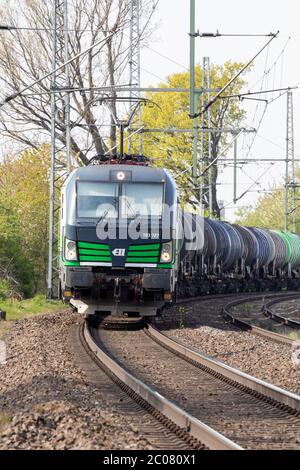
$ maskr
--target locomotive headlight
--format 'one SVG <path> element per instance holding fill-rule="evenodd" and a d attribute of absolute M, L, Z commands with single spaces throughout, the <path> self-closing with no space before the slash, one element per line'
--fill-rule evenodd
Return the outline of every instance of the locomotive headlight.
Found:
<path fill-rule="evenodd" d="M 65 259 L 68 261 L 77 261 L 77 253 L 76 242 L 68 239 L 65 239 Z"/>
<path fill-rule="evenodd" d="M 172 258 L 172 242 L 168 242 L 170 243 L 164 243 L 162 246 L 160 259 L 160 263 L 167 263 L 171 262 Z"/>
<path fill-rule="evenodd" d="M 123 171 L 119 171 L 117 174 L 117 178 L 119 181 L 123 181 L 125 178 L 125 173 Z"/>

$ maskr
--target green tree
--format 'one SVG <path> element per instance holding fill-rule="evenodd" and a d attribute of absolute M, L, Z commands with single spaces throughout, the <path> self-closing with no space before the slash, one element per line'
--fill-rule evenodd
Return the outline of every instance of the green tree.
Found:
<path fill-rule="evenodd" d="M 2 271 L 2 278 L 7 278 L 13 291 L 21 291 L 25 296 L 29 296 L 45 287 L 45 283 L 47 260 L 47 239 L 49 184 L 48 178 L 49 158 L 49 148 L 43 146 L 37 150 L 33 149 L 27 150 L 16 156 L 8 155 L 0 165 L 0 277 Z"/>
<path fill-rule="evenodd" d="M 143 133 L 143 146 L 145 155 L 153 158 L 155 166 L 168 168 L 177 179 L 183 197 L 186 202 L 191 202 L 193 196 L 198 198 L 199 189 L 195 188 L 191 180 L 192 148 L 192 133 L 173 133 Z M 191 129 L 194 121 L 189 118 L 189 93 L 147 93 L 147 98 L 153 101 L 158 106 L 148 106 L 143 108 L 142 116 L 143 124 L 146 128 L 157 128 L 168 129 L 172 128 Z M 235 99 L 228 100 L 220 99 L 211 107 L 212 127 L 238 127 L 245 115 L 245 111 L 241 107 L 240 102 Z M 221 65 L 212 65 L 210 78 L 212 88 L 221 88 L 242 68 L 243 64 L 229 61 Z M 224 133 L 213 133 L 211 139 L 211 152 L 212 160 L 216 158 L 232 137 Z M 188 72 L 174 74 L 167 77 L 166 84 L 159 84 L 159 87 L 176 87 L 189 88 L 189 76 Z M 218 166 L 213 164 L 212 171 L 213 193 L 213 211 L 216 216 L 220 215 L 217 199 L 216 183 L 218 176 Z M 231 94 L 238 94 L 246 82 L 240 77 L 229 87 L 226 93 Z M 196 86 L 201 88 L 202 78 L 202 71 L 199 64 L 196 68 Z M 203 184 L 207 184 L 207 174 Z M 208 162 L 204 163 L 206 169 Z"/>
<path fill-rule="evenodd" d="M 259 197 L 254 207 L 252 206 L 245 206 L 236 211 L 236 223 L 242 225 L 273 229 L 284 229 L 284 188 L 274 186 L 270 188 L 270 192 Z"/>
<path fill-rule="evenodd" d="M 282 181 L 278 184 L 274 184 L 267 193 L 259 197 L 255 205 L 241 207 L 236 213 L 236 223 L 243 225 L 254 226 L 273 229 L 284 229 L 285 221 L 285 188 L 284 181 Z M 294 210 L 296 226 L 296 231 L 299 232 L 300 228 L 300 207 L 299 203 L 300 199 L 300 192 L 299 188 L 300 180 L 300 168 L 296 168 L 295 175 L 296 192 L 295 197 L 295 206 Z M 288 230 L 292 230 L 291 222 L 293 213 L 291 213 L 288 220 L 289 224 Z M 291 187 L 289 191 L 293 191 Z M 289 196 L 293 196 L 291 192 Z"/>

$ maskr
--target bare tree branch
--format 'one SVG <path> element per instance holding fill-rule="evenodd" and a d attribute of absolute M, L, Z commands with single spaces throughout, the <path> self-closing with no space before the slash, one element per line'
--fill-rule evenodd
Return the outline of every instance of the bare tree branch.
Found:
<path fill-rule="evenodd" d="M 126 69 L 128 51 L 130 3 L 126 0 L 70 0 L 68 43 L 71 57 L 76 55 L 93 44 L 115 32 L 114 36 L 70 63 L 70 86 L 90 89 L 79 93 L 70 93 L 71 104 L 72 154 L 77 156 L 82 163 L 86 164 L 91 156 L 105 153 L 108 147 L 116 145 L 116 128 L 112 125 L 107 143 L 101 124 L 109 114 L 97 103 L 98 97 L 91 88 L 108 85 L 115 86 Z M 52 67 L 52 3 L 41 0 L 12 0 L 8 3 L 0 0 L 0 11 L 2 22 L 11 25 L 18 25 L 35 29 L 31 31 L 16 30 L 0 33 L 0 95 L 4 97 L 17 92 L 30 83 L 49 73 Z M 0 109 L 0 133 L 16 142 L 36 147 L 45 141 L 45 133 L 50 140 L 51 122 L 51 99 L 50 95 L 51 79 L 49 78 L 33 86 L 31 94 L 20 96 Z M 56 115 L 61 143 L 65 143 L 64 115 Z M 63 101 L 64 95 L 60 93 L 58 99 Z M 113 110 L 117 112 L 116 103 Z M 85 125 L 78 126 L 79 122 Z M 63 49 L 61 53 L 63 62 Z"/>

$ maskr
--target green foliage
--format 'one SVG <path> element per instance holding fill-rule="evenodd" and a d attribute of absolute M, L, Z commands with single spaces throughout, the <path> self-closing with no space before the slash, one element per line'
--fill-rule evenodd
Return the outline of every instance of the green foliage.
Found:
<path fill-rule="evenodd" d="M 167 168 L 177 177 L 177 182 L 181 189 L 182 195 L 187 202 L 190 196 L 192 185 L 191 181 L 192 149 L 192 133 L 144 133 L 143 138 L 143 148 L 145 155 L 154 159 L 154 165 Z M 145 128 L 164 129 L 176 128 L 183 129 L 193 129 L 193 120 L 189 118 L 189 93 L 156 93 L 147 93 L 146 97 L 154 102 L 156 106 L 147 106 L 143 108 L 142 119 Z M 238 126 L 245 114 L 238 100 L 218 100 L 211 108 L 212 127 Z M 229 61 L 221 66 L 211 65 L 211 88 L 221 88 L 241 69 L 243 64 Z M 167 84 L 158 84 L 160 88 L 173 87 L 189 88 L 189 72 L 171 74 L 166 79 Z M 213 154 L 223 149 L 228 141 L 229 135 L 224 133 L 214 136 L 213 149 Z M 228 94 L 239 93 L 246 82 L 239 77 L 228 90 Z M 202 79 L 202 71 L 199 64 L 196 68 L 196 87 L 201 87 Z M 199 126 L 202 123 L 199 118 Z"/>
<path fill-rule="evenodd" d="M 285 194 L 285 190 L 284 181 L 281 181 L 279 184 L 275 184 L 271 187 L 269 192 L 259 197 L 255 205 L 256 206 L 241 207 L 236 213 L 236 222 L 242 225 L 255 226 L 263 228 L 278 229 L 284 230 Z M 296 188 L 295 193 L 295 210 L 296 232 L 300 233 L 300 207 L 299 203 L 300 197 L 300 167 L 295 167 L 295 178 L 294 180 Z M 289 222 L 291 224 L 292 215 L 290 213 Z M 289 230 L 293 230 L 291 226 L 288 226 Z M 291 192 L 290 196 L 292 196 L 292 187 Z"/>
<path fill-rule="evenodd" d="M 0 300 L 3 300 L 7 298 L 9 294 L 9 283 L 7 279 L 1 279 L 0 282 Z"/>
<path fill-rule="evenodd" d="M 185 307 L 183 306 L 179 306 L 178 313 L 179 316 L 178 321 L 178 326 L 179 328 L 183 328 L 185 327 L 184 320 L 184 316 L 186 312 Z"/>
<path fill-rule="evenodd" d="M 0 301 L 0 308 L 6 312 L 6 319 L 9 321 L 14 320 L 18 320 L 29 316 L 51 312 L 59 311 L 63 310 L 61 301 L 46 300 L 44 295 L 38 295 L 33 298 L 19 301 L 15 299 L 9 299 L 5 301 Z"/>
<path fill-rule="evenodd" d="M 274 186 L 269 193 L 264 195 L 259 198 L 255 206 L 248 206 L 240 208 L 236 213 L 236 223 L 247 226 L 254 226 L 262 228 L 277 229 L 284 229 L 284 191 L 282 188 Z"/>
<path fill-rule="evenodd" d="M 47 254 L 48 199 L 49 195 L 48 169 L 49 165 L 49 149 L 45 146 L 37 150 L 31 149 L 23 152 L 17 156 L 8 155 L 0 165 L 0 278 L 6 279 L 10 287 L 11 297 L 20 294 L 29 297 L 37 291 L 44 289 Z"/>

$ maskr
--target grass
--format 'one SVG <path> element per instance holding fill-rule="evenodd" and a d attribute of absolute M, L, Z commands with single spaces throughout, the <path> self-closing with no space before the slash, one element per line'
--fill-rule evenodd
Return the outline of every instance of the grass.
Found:
<path fill-rule="evenodd" d="M 11 422 L 11 416 L 6 412 L 0 412 L 0 430 L 3 426 L 4 427 Z"/>
<path fill-rule="evenodd" d="M 179 306 L 178 312 L 179 316 L 178 323 L 178 327 L 181 329 L 185 327 L 184 320 L 185 308 L 184 306 Z"/>
<path fill-rule="evenodd" d="M 290 332 L 286 335 L 291 339 L 297 341 L 299 341 L 300 339 L 300 335 L 299 331 L 295 331 L 297 332 Z"/>
<path fill-rule="evenodd" d="M 62 310 L 64 307 L 61 301 L 53 300 L 46 300 L 42 294 L 34 296 L 33 298 L 19 301 L 15 300 L 10 300 L 0 301 L 0 309 L 6 311 L 6 320 L 10 321 L 15 320 L 19 320 L 29 316 L 58 311 Z M 6 322 L 0 322 L 4 324 Z M 1 327 L 0 332 L 1 336 L 1 334 Z"/>

